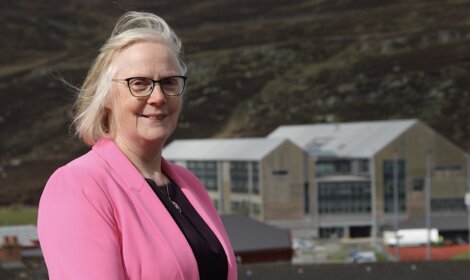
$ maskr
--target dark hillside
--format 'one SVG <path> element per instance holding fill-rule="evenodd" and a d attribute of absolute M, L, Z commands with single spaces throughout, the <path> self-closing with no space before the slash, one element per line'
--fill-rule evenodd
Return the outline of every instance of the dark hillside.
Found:
<path fill-rule="evenodd" d="M 181 138 L 264 135 L 282 124 L 403 118 L 419 118 L 465 149 L 470 150 L 470 20 L 470 1 L 456 0 L 439 1 L 433 0 L 372 1 L 368 0 L 323 0 L 197 1 L 179 0 L 118 2 L 85 0 L 45 1 L 18 0 L 11 3 L 0 3 L 0 34 L 2 38 L 0 63 L 0 206 L 14 202 L 36 204 L 46 179 L 57 166 L 84 152 L 87 148 L 69 134 L 69 126 L 74 93 L 59 80 L 63 78 L 75 86 L 80 85 L 92 60 L 110 32 L 114 23 L 123 10 L 134 9 L 152 11 L 164 17 L 183 39 L 186 60 L 189 66 L 189 87 L 186 93 L 185 106 L 175 138 Z"/>

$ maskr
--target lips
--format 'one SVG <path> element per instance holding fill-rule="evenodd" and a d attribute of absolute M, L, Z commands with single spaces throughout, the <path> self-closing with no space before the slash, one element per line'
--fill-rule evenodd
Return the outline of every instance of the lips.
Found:
<path fill-rule="evenodd" d="M 159 113 L 157 114 L 145 114 L 139 115 L 142 117 L 153 120 L 161 120 L 167 116 L 167 114 Z"/>

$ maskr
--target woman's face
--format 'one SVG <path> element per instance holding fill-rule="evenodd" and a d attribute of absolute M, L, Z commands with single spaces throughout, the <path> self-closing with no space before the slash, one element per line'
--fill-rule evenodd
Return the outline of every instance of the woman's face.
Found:
<path fill-rule="evenodd" d="M 182 105 L 182 96 L 165 96 L 157 82 L 151 95 L 147 97 L 134 97 L 130 92 L 126 82 L 113 82 L 111 103 L 109 104 L 111 128 L 115 142 L 130 147 L 145 144 L 158 142 L 162 145 L 175 129 Z M 156 80 L 171 76 L 183 75 L 183 71 L 174 52 L 166 44 L 150 41 L 136 43 L 126 48 L 116 55 L 115 60 L 116 73 L 113 79 L 124 79 L 132 77 L 144 77 Z"/>

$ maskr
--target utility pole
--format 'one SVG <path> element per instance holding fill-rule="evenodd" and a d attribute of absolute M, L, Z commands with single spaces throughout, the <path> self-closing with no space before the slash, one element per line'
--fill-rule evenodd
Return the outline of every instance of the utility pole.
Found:
<path fill-rule="evenodd" d="M 253 205 L 252 201 L 253 193 L 253 166 L 255 162 L 252 161 L 247 164 L 248 172 L 248 203 L 247 209 L 248 207 L 247 213 L 248 211 L 248 216 L 252 218 L 254 217 Z"/>
<path fill-rule="evenodd" d="M 378 248 L 377 241 L 378 228 L 377 221 L 376 196 L 376 179 L 375 160 L 372 156 L 369 160 L 369 169 L 371 181 L 370 187 L 371 189 L 370 193 L 371 195 L 371 236 L 372 246 L 375 250 Z"/>
<path fill-rule="evenodd" d="M 432 177 L 432 150 L 428 150 L 426 160 L 426 174 L 425 197 L 425 222 L 427 231 L 426 254 L 426 260 L 430 261 L 432 259 L 431 244 L 431 199 Z"/>
<path fill-rule="evenodd" d="M 399 194 L 398 185 L 399 187 L 398 181 L 399 177 L 398 176 L 398 154 L 396 150 L 394 154 L 393 167 L 393 201 L 394 221 L 395 237 L 396 241 L 396 245 L 395 249 L 396 253 L 396 260 L 399 261 L 400 259 L 400 246 L 399 225 Z"/>

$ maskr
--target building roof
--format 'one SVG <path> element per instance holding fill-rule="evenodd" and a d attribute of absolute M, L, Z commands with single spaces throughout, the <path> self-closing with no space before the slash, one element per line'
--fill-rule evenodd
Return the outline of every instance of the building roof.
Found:
<path fill-rule="evenodd" d="M 403 133 L 419 121 L 412 119 L 410 120 L 375 121 L 342 123 L 332 123 L 308 125 L 292 125 L 280 126 L 267 136 L 271 139 L 276 138 L 286 138 L 291 140 L 298 145 L 311 154 L 320 157 L 339 157 L 370 158 Z"/>
<path fill-rule="evenodd" d="M 255 251 L 286 248 L 291 248 L 290 234 L 288 230 L 279 228 L 239 215 L 222 215 L 221 218 L 230 239 L 233 248 L 236 253 L 240 252 Z"/>
<path fill-rule="evenodd" d="M 235 138 L 231 139 L 203 139 L 181 140 L 175 140 L 163 149 L 163 156 L 169 160 L 243 160 L 258 161 L 262 159 L 287 140 L 283 139 L 251 138 Z"/>
<path fill-rule="evenodd" d="M 35 225 L 18 225 L 14 226 L 0 226 L 0 248 L 3 244 L 4 238 L 6 236 L 10 237 L 17 236 L 19 245 L 24 247 L 31 246 L 35 246 L 35 241 L 39 241 L 38 237 L 37 230 Z"/>

